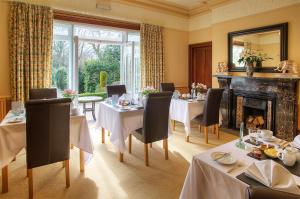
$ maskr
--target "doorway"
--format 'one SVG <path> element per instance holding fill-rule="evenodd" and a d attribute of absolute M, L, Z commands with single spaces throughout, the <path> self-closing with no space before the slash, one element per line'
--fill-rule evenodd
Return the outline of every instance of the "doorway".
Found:
<path fill-rule="evenodd" d="M 212 87 L 212 42 L 204 42 L 206 43 L 193 44 L 189 45 L 189 85 L 190 87 L 193 82 L 201 83 L 207 85 L 208 89 Z"/>

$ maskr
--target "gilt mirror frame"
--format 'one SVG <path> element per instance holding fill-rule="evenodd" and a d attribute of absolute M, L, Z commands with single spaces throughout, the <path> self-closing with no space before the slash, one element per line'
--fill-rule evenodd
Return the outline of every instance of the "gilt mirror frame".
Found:
<path fill-rule="evenodd" d="M 282 24 L 278 24 L 267 26 L 250 29 L 237 31 L 228 33 L 228 68 L 229 72 L 243 72 L 246 70 L 245 67 L 234 67 L 233 61 L 233 53 L 232 55 L 233 49 L 233 39 L 235 36 L 239 36 L 257 33 L 267 32 L 271 31 L 275 31 L 279 30 L 280 32 L 280 61 L 288 60 L 288 23 L 280 23 Z M 255 68 L 255 72 L 262 72 L 275 73 L 277 72 L 273 70 L 278 66 L 274 66 L 270 67 L 265 67 Z"/>

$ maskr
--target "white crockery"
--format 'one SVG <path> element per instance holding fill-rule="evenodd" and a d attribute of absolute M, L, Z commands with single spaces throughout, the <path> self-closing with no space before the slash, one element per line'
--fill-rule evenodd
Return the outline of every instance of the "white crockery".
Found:
<path fill-rule="evenodd" d="M 271 139 L 273 135 L 273 132 L 272 131 L 263 129 L 264 130 L 260 130 L 261 137 L 264 139 Z"/>
<path fill-rule="evenodd" d="M 292 166 L 296 163 L 297 159 L 297 156 L 298 150 L 293 147 L 286 147 L 283 151 L 279 152 L 278 153 L 278 158 L 283 161 L 284 164 L 288 166 Z"/>

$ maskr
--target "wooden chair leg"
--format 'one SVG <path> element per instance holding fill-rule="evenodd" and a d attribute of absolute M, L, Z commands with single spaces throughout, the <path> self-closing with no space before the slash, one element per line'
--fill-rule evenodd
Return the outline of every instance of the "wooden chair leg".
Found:
<path fill-rule="evenodd" d="M 105 141 L 105 129 L 102 127 L 101 131 L 102 129 L 102 142 L 104 145 Z"/>
<path fill-rule="evenodd" d="M 148 166 L 149 166 L 149 161 L 148 148 L 148 144 L 144 144 L 144 154 L 145 158 L 144 156 L 145 160 L 145 165 Z"/>
<path fill-rule="evenodd" d="M 32 169 L 27 169 L 28 177 L 28 185 L 29 199 L 32 199 L 33 197 L 33 180 Z"/>
<path fill-rule="evenodd" d="M 2 168 L 2 193 L 7 193 L 8 191 L 8 166 L 6 166 Z"/>
<path fill-rule="evenodd" d="M 215 126 L 217 137 L 219 140 L 219 125 L 217 123 Z"/>
<path fill-rule="evenodd" d="M 164 144 L 165 148 L 164 146 L 165 154 L 165 159 L 168 160 L 168 139 L 165 139 L 163 140 Z"/>
<path fill-rule="evenodd" d="M 84 172 L 85 168 L 84 163 L 84 152 L 81 148 L 80 150 L 80 155 L 79 153 L 80 157 L 80 172 Z"/>
<path fill-rule="evenodd" d="M 124 162 L 123 155 L 123 153 L 119 152 L 119 160 L 120 162 Z"/>
<path fill-rule="evenodd" d="M 186 142 L 189 142 L 189 135 L 186 135 Z"/>
<path fill-rule="evenodd" d="M 208 144 L 208 127 L 205 126 L 204 128 L 205 138 L 205 143 Z"/>
<path fill-rule="evenodd" d="M 173 131 L 175 131 L 176 123 L 175 119 L 174 121 L 173 119 Z"/>
<path fill-rule="evenodd" d="M 130 154 L 131 154 L 132 148 L 132 134 L 129 134 L 129 138 L 128 142 L 129 140 L 129 145 L 128 149 Z"/>
<path fill-rule="evenodd" d="M 70 180 L 69 165 L 69 160 L 65 160 L 64 162 L 65 164 L 65 168 L 66 182 L 66 188 L 69 188 L 70 186 Z"/>

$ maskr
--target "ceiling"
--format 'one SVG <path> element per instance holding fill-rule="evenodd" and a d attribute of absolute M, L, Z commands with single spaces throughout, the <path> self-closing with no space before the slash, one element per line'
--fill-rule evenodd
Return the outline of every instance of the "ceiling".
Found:
<path fill-rule="evenodd" d="M 159 0 L 162 2 L 166 4 L 169 4 L 175 6 L 181 7 L 188 10 L 194 9 L 196 8 L 204 5 L 208 3 L 206 2 L 212 1 L 210 0 Z"/>
<path fill-rule="evenodd" d="M 213 7 L 215 7 L 222 4 L 234 1 L 235 0 L 111 0 L 113 1 L 121 3 L 145 8 L 150 9 L 154 9 L 169 13 L 183 16 L 188 17 L 203 13 L 208 11 Z"/>

